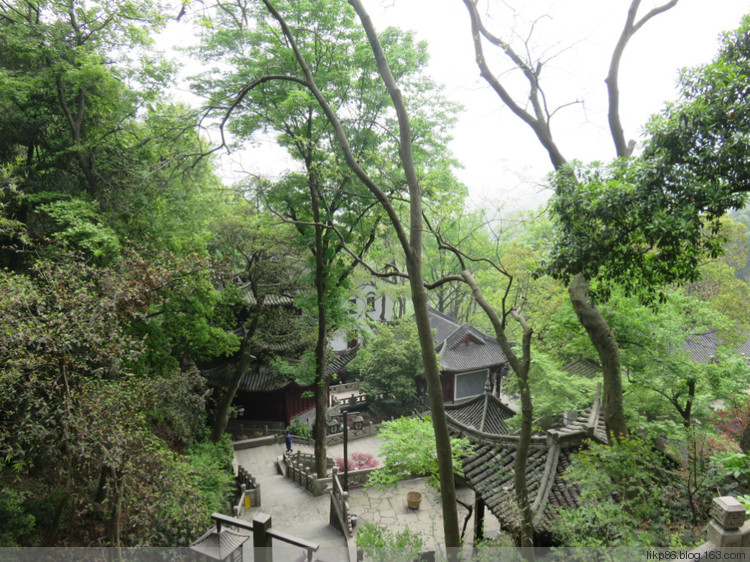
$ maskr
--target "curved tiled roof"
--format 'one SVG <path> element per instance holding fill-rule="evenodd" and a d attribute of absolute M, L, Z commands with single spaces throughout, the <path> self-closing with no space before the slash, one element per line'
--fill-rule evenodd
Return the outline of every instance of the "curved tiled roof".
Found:
<path fill-rule="evenodd" d="M 535 532 L 539 534 L 551 532 L 551 523 L 558 509 L 578 507 L 579 488 L 566 483 L 562 476 L 570 464 L 570 456 L 580 449 L 580 445 L 568 445 L 532 443 L 526 465 L 526 482 L 532 509 Z M 475 454 L 464 460 L 463 466 L 466 479 L 488 508 L 499 520 L 502 528 L 512 533 L 516 532 L 520 527 L 520 518 L 515 499 L 514 467 L 516 443 L 505 443 L 496 445 L 482 444 L 475 449 Z"/>
<path fill-rule="evenodd" d="M 700 363 L 711 363 L 715 359 L 719 347 L 725 344 L 719 336 L 717 329 L 712 329 L 706 332 L 693 334 L 687 336 L 682 348 L 687 351 L 691 360 Z M 733 346 L 735 351 L 746 358 L 750 358 L 750 340 L 746 332 L 742 334 L 743 338 L 741 342 Z"/>
<path fill-rule="evenodd" d="M 498 435 L 508 435 L 510 431 L 505 421 L 516 415 L 514 411 L 492 394 L 485 393 L 457 404 L 445 405 L 446 413 L 450 419 L 460 425 L 486 433 Z"/>
<path fill-rule="evenodd" d="M 265 365 L 261 364 L 255 364 L 242 375 L 238 389 L 239 391 L 254 392 L 270 392 L 282 389 L 292 384 L 294 381 L 275 376 L 273 372 Z M 232 374 L 231 370 L 235 364 L 224 364 L 211 370 L 203 371 L 210 385 L 222 388 L 228 387 Z"/>
<path fill-rule="evenodd" d="M 293 384 L 300 386 L 296 381 L 276 375 L 265 363 L 255 363 L 242 376 L 238 390 L 249 392 L 270 392 L 282 389 Z M 219 367 L 203 371 L 210 385 L 224 388 L 228 387 L 231 374 L 230 369 L 235 364 L 224 364 Z M 327 373 L 330 375 L 341 371 L 356 355 L 358 348 L 354 348 L 333 356 L 327 367 Z"/>
<path fill-rule="evenodd" d="M 701 363 L 709 363 L 715 358 L 718 348 L 721 344 L 716 330 L 712 330 L 704 333 L 692 334 L 687 337 L 683 345 L 683 349 L 687 351 L 691 360 Z"/>
<path fill-rule="evenodd" d="M 570 464 L 570 456 L 585 446 L 585 440 L 592 438 L 602 442 L 607 442 L 602 418 L 599 391 L 592 406 L 578 415 L 571 424 L 561 429 L 549 430 L 543 435 L 532 435 L 526 467 L 526 478 L 536 534 L 546 536 L 549 541 L 552 522 L 559 508 L 578 508 L 579 487 L 568 483 L 563 476 Z M 486 432 L 463 428 L 453 420 L 452 428 L 471 440 L 474 446 L 474 453 L 462 461 L 465 479 L 500 522 L 501 527 L 512 533 L 516 533 L 521 525 L 514 495 L 514 464 L 518 441 L 518 435 L 491 435 Z M 452 421 L 451 412 L 446 406 L 446 412 Z"/>
<path fill-rule="evenodd" d="M 295 307 L 293 298 L 289 296 L 268 294 L 264 296 L 263 301 L 264 306 L 269 307 Z M 248 291 L 244 294 L 243 298 L 249 305 L 254 306 L 258 303 L 253 293 Z"/>
<path fill-rule="evenodd" d="M 435 332 L 436 351 L 440 356 L 441 366 L 444 371 L 461 372 L 496 367 L 507 363 L 507 359 L 496 340 L 480 331 L 468 323 L 458 324 L 448 316 L 430 308 L 429 313 L 431 327 Z"/>
<path fill-rule="evenodd" d="M 600 376 L 602 371 L 598 363 L 590 359 L 577 359 L 568 363 L 562 367 L 562 370 L 572 375 L 576 375 L 590 378 L 594 378 Z"/>

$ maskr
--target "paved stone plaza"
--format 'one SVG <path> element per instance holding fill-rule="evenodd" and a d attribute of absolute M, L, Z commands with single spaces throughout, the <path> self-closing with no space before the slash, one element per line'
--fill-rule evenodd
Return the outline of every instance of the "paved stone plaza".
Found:
<path fill-rule="evenodd" d="M 315 498 L 300 486 L 278 474 L 274 462 L 284 452 L 285 446 L 280 444 L 236 451 L 235 456 L 239 465 L 247 469 L 258 481 L 261 487 L 261 506 L 252 508 L 243 518 L 250 520 L 259 512 L 271 514 L 273 528 L 321 544 L 316 559 L 333 562 L 350 560 L 343 535 L 329 526 L 330 499 L 327 493 Z M 438 492 L 427 485 L 425 478 L 401 481 L 397 486 L 381 490 L 373 488 L 351 490 L 349 501 L 351 512 L 357 515 L 360 522 L 369 522 L 385 526 L 393 532 L 398 532 L 406 528 L 421 535 L 425 550 L 434 550 L 442 541 L 442 511 Z M 349 442 L 349 455 L 356 452 L 376 454 L 382 441 L 377 437 L 369 437 Z M 274 547 L 275 560 L 296 560 L 303 553 L 300 549 L 276 543 Z M 422 501 L 419 510 L 407 509 L 406 493 L 410 491 L 422 492 Z M 459 486 L 458 498 L 468 505 L 473 505 L 474 495 L 471 489 Z M 486 524 L 488 535 L 499 531 L 499 523 L 487 512 Z M 343 456 L 343 445 L 329 447 L 328 456 L 334 458 Z M 459 504 L 459 523 L 462 527 L 468 511 Z M 467 541 L 472 540 L 473 515 L 467 524 L 466 533 Z M 313 448 L 301 446 L 300 450 L 311 453 Z"/>

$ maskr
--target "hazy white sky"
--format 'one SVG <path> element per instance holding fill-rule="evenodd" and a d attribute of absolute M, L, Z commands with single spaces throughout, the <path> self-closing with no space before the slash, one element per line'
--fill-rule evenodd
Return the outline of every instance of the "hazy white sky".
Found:
<path fill-rule="evenodd" d="M 447 96 L 465 107 L 454 132 L 453 152 L 464 167 L 457 175 L 469 188 L 474 203 L 511 208 L 535 208 L 548 197 L 542 186 L 551 167 L 548 159 L 528 127 L 506 109 L 480 77 L 474 61 L 468 14 L 462 0 L 363 0 L 379 30 L 388 25 L 414 30 L 419 38 L 428 41 L 431 55 L 430 73 L 437 82 L 444 85 Z M 530 43 L 534 56 L 546 60 L 542 77 L 550 109 L 579 101 L 585 102 L 561 109 L 552 122 L 553 132 L 565 157 L 587 161 L 612 158 L 614 152 L 607 128 L 605 79 L 611 53 L 625 19 L 629 0 L 554 0 L 512 1 L 490 0 L 486 23 L 497 35 L 526 37 L 532 22 L 536 22 Z M 631 39 L 622 61 L 620 74 L 622 119 L 628 139 L 639 140 L 641 130 L 648 117 L 676 96 L 675 84 L 680 68 L 708 62 L 717 53 L 719 33 L 736 28 L 743 14 L 750 12 L 747 0 L 681 0 L 675 8 L 653 19 Z M 222 158 L 223 176 L 230 178 L 245 172 L 278 177 L 286 165 L 268 138 L 259 140 L 252 150 Z M 181 43 L 190 32 L 188 26 L 179 23 L 170 32 L 171 40 Z M 664 1 L 643 0 L 641 14 Z M 525 98 L 523 88 L 515 98 L 522 104 Z M 503 78 L 522 87 L 510 73 Z M 507 3 L 517 6 L 515 15 L 506 8 Z M 496 68 L 503 69 L 498 59 Z"/>

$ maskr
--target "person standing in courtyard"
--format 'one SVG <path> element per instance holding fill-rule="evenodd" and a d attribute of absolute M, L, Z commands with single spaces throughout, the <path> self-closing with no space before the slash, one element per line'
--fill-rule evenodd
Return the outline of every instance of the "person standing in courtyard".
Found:
<path fill-rule="evenodd" d="M 287 452 L 292 452 L 292 436 L 289 430 L 287 430 L 286 435 L 286 448 Z"/>

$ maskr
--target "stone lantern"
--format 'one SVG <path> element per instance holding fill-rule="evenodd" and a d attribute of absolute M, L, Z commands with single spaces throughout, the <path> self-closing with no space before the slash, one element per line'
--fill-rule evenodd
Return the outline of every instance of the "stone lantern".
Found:
<path fill-rule="evenodd" d="M 710 511 L 711 520 L 708 526 L 708 541 L 719 547 L 743 547 L 750 546 L 750 521 L 745 521 L 746 513 L 745 507 L 735 498 L 731 496 L 714 497 Z"/>

